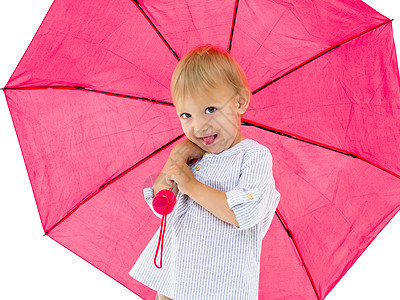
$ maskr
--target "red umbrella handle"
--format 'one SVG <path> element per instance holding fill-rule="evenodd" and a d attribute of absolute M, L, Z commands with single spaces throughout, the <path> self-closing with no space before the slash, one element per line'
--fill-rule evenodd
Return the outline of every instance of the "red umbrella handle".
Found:
<path fill-rule="evenodd" d="M 176 197 L 172 190 L 173 186 L 169 190 L 165 189 L 159 191 L 153 200 L 153 207 L 156 212 L 163 215 L 161 223 L 159 240 L 158 243 L 156 254 L 154 259 L 154 263 L 157 268 L 162 268 L 162 260 L 163 244 L 166 224 L 167 214 L 172 212 L 176 202 Z M 159 249 L 160 243 L 161 239 L 161 249 L 160 262 L 160 266 L 157 265 L 156 260 Z"/>

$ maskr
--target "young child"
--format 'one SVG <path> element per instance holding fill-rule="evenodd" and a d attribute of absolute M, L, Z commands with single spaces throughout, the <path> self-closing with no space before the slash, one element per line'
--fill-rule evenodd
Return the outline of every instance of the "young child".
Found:
<path fill-rule="evenodd" d="M 207 44 L 206 46 L 198 47 L 185 55 L 175 68 L 171 81 L 171 92 L 176 111 L 187 139 L 177 144 L 172 150 L 168 160 L 153 187 L 144 188 L 145 199 L 156 216 L 163 217 L 152 209 L 152 198 L 162 189 L 169 189 L 173 183 L 177 186 L 173 190 L 177 196 L 177 201 L 173 211 L 169 214 L 165 233 L 162 269 L 154 266 L 154 256 L 159 237 L 159 231 L 155 234 L 129 273 L 132 277 L 158 292 L 156 299 L 193 300 L 258 300 L 260 258 L 262 241 L 270 225 L 281 195 L 275 188 L 275 183 L 272 172 L 272 157 L 268 148 L 251 139 L 244 137 L 241 132 L 241 117 L 245 112 L 250 102 L 250 92 L 245 74 L 238 64 L 229 53 Z"/>

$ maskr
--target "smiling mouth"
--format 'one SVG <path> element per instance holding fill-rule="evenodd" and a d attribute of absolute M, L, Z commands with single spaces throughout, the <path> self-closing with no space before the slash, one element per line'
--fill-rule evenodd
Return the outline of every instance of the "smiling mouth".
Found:
<path fill-rule="evenodd" d="M 207 145 L 208 145 L 214 142 L 217 137 L 217 134 L 214 134 L 216 135 L 212 135 L 207 137 L 199 138 Z"/>

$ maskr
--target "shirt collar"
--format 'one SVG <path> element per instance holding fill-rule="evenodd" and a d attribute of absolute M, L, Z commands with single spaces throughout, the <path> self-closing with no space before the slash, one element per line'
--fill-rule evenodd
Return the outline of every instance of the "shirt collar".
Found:
<path fill-rule="evenodd" d="M 242 149 L 248 146 L 249 143 L 253 142 L 253 140 L 246 138 L 230 148 L 227 149 L 219 153 L 213 153 L 205 152 L 203 156 L 203 158 L 206 157 L 214 157 L 229 156 L 236 153 Z"/>

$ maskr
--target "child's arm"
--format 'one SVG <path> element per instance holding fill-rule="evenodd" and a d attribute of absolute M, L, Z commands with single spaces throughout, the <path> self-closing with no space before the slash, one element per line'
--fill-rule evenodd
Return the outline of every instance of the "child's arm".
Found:
<path fill-rule="evenodd" d="M 169 176 L 178 183 L 180 191 L 187 195 L 218 218 L 228 223 L 235 225 L 238 230 L 244 230 L 254 226 L 262 221 L 269 226 L 273 217 L 280 198 L 280 194 L 275 187 L 275 183 L 272 172 L 272 157 L 268 147 L 261 150 L 250 151 L 245 155 L 240 177 L 236 186 L 229 191 L 225 192 L 214 189 L 196 180 L 186 165 L 179 166 L 181 169 L 174 167 L 169 170 L 167 176 Z"/>
<path fill-rule="evenodd" d="M 202 183 L 197 180 L 192 180 L 187 189 L 187 195 L 211 213 L 220 219 L 237 227 L 239 227 L 238 222 L 234 213 L 229 207 L 227 201 L 226 193 L 222 191 L 212 188 Z M 212 199 L 212 201 L 209 200 Z"/>

